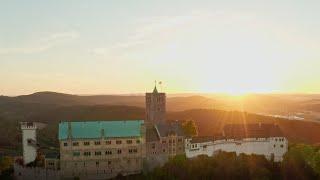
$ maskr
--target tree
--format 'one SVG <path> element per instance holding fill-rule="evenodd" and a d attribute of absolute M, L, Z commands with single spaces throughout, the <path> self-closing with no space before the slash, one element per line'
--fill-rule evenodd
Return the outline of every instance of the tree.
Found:
<path fill-rule="evenodd" d="M 186 136 L 197 136 L 198 134 L 198 129 L 196 124 L 194 120 L 190 119 L 188 120 L 187 120 L 182 123 L 182 127 L 184 132 Z"/>
<path fill-rule="evenodd" d="M 13 165 L 13 160 L 12 158 L 8 156 L 3 156 L 5 157 L 1 157 L 0 160 L 0 171 L 4 171 L 12 167 Z"/>
<path fill-rule="evenodd" d="M 318 150 L 314 147 L 310 145 L 298 144 L 297 145 L 293 145 L 289 147 L 289 151 L 287 152 L 281 165 L 282 165 L 282 169 L 284 177 L 284 179 L 317 179 L 318 176 L 319 178 L 319 174 L 317 174 L 317 169 L 320 167 L 316 167 L 316 163 L 313 162 L 315 158 L 314 159 L 316 153 Z"/>

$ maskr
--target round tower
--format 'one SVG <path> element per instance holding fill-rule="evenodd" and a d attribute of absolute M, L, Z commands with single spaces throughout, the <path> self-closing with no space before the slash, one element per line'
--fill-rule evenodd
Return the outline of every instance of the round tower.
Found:
<path fill-rule="evenodd" d="M 36 130 L 37 128 L 36 123 L 30 122 L 21 122 L 22 137 L 23 153 L 23 160 L 25 165 L 35 160 L 37 155 L 37 147 L 36 134 Z"/>

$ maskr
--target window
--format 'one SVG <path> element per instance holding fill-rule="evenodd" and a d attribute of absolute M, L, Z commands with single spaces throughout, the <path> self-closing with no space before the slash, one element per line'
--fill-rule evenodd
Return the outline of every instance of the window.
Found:
<path fill-rule="evenodd" d="M 107 155 L 111 155 L 112 153 L 112 151 L 110 150 L 108 150 L 104 153 Z"/>
<path fill-rule="evenodd" d="M 276 141 L 278 141 L 277 137 L 275 140 Z"/>
<path fill-rule="evenodd" d="M 117 144 L 121 144 L 123 142 L 121 140 L 117 140 L 116 143 Z"/>
<path fill-rule="evenodd" d="M 67 144 L 65 141 L 64 146 L 68 146 L 68 142 Z"/>
<path fill-rule="evenodd" d="M 284 147 L 282 143 L 280 146 L 282 149 Z"/>
<path fill-rule="evenodd" d="M 139 139 L 135 141 L 137 142 L 135 143 L 140 144 L 140 140 Z"/>
<path fill-rule="evenodd" d="M 73 146 L 79 146 L 79 142 L 73 142 Z"/>
<path fill-rule="evenodd" d="M 100 145 L 102 143 L 99 141 L 95 141 L 94 144 L 96 145 Z"/>
<path fill-rule="evenodd" d="M 276 147 L 275 143 L 274 145 L 274 149 Z"/>
<path fill-rule="evenodd" d="M 111 145 L 111 141 L 109 140 L 107 141 L 106 142 L 107 145 Z"/>
<path fill-rule="evenodd" d="M 133 153 L 137 153 L 137 149 L 129 149 L 129 154 Z"/>
<path fill-rule="evenodd" d="M 80 152 L 73 152 L 73 156 L 80 156 Z"/>
<path fill-rule="evenodd" d="M 87 142 L 82 143 L 86 146 L 90 145 L 90 142 L 89 141 L 85 141 Z"/>
<path fill-rule="evenodd" d="M 117 153 L 120 154 L 122 153 L 122 150 L 120 149 L 118 149 Z"/>
<path fill-rule="evenodd" d="M 173 140 L 173 143 L 175 143 L 175 140 Z"/>
<path fill-rule="evenodd" d="M 111 161 L 108 161 L 108 165 L 111 165 Z"/>
<path fill-rule="evenodd" d="M 155 143 L 152 144 L 152 149 L 155 149 Z"/>
<path fill-rule="evenodd" d="M 91 154 L 91 152 L 84 152 L 84 156 L 90 156 Z"/>
<path fill-rule="evenodd" d="M 165 144 L 166 142 L 167 141 L 163 140 L 162 143 Z"/>
<path fill-rule="evenodd" d="M 164 154 L 166 151 L 164 148 L 163 150 Z"/>
<path fill-rule="evenodd" d="M 99 162 L 97 160 L 96 165 L 97 166 L 99 166 Z"/>
<path fill-rule="evenodd" d="M 132 140 L 127 140 L 127 144 L 132 144 Z"/>
<path fill-rule="evenodd" d="M 182 142 L 182 138 L 180 138 L 179 137 L 178 142 Z"/>
<path fill-rule="evenodd" d="M 96 151 L 95 154 L 95 156 L 100 156 L 101 154 L 101 152 L 100 151 Z"/>

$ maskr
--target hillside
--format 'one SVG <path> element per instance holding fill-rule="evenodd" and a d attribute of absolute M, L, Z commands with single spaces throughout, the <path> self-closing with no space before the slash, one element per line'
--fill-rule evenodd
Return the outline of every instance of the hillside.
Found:
<path fill-rule="evenodd" d="M 54 92 L 38 92 L 29 95 L 25 95 L 13 97 L 8 97 L 4 96 L 0 97 L 0 104 L 3 104 L 8 102 L 29 103 L 47 104 L 63 106 L 82 105 L 93 105 L 104 104 L 115 105 L 113 104 L 122 105 L 135 104 L 139 106 L 144 103 L 144 97 L 142 96 L 131 96 L 109 95 L 99 95 L 85 96 L 66 94 Z"/>
<path fill-rule="evenodd" d="M 287 115 L 305 111 L 309 111 L 320 112 L 320 95 L 316 94 L 299 94 L 295 95 L 285 94 L 250 94 L 239 97 L 221 94 L 188 94 L 182 95 L 177 94 L 173 95 L 168 95 L 167 102 L 167 109 L 170 111 L 181 111 L 191 109 L 210 109 L 233 110 L 245 111 L 254 113 L 277 114 Z M 143 107 L 145 106 L 144 102 L 145 100 L 143 95 L 88 95 L 84 96 L 67 94 L 52 92 L 38 92 L 33 94 L 13 97 L 0 96 L 0 107 L 3 108 L 10 106 L 10 110 L 14 110 L 14 105 L 18 106 L 29 104 L 32 106 L 38 104 L 49 106 L 65 106 L 88 105 L 119 105 Z"/>
<path fill-rule="evenodd" d="M 260 122 L 265 123 L 274 123 L 278 124 L 288 138 L 290 142 L 300 142 L 312 144 L 319 143 L 320 141 L 320 123 L 297 121 L 268 117 L 254 114 L 232 111 L 196 109 L 192 110 L 189 110 L 177 112 L 168 112 L 167 119 L 172 120 L 179 120 L 194 119 L 199 129 L 199 135 L 204 136 L 220 133 L 224 124 L 233 123 L 256 123 Z M 116 106 L 96 105 L 94 106 L 65 106 L 52 109 L 37 113 L 33 112 L 31 116 L 23 120 L 43 122 L 47 123 L 47 125 L 44 129 L 40 130 L 38 136 L 41 146 L 48 148 L 49 147 L 57 147 L 58 142 L 57 137 L 58 123 L 63 120 L 75 120 L 79 121 L 86 120 L 107 120 L 140 119 L 144 119 L 144 108 L 125 106 Z M 6 119 L 0 116 L 0 130 L 3 134 L 0 139 L 0 145 L 3 151 L 7 152 L 14 149 L 16 150 L 20 150 L 20 146 L 21 136 L 18 123 L 21 119 Z"/>
<path fill-rule="evenodd" d="M 295 96 L 287 95 L 272 95 L 254 94 L 245 96 L 238 98 L 222 95 L 213 95 L 211 94 L 193 95 L 187 96 L 169 96 L 167 99 L 167 119 L 172 120 L 180 120 L 191 119 L 195 120 L 199 128 L 200 135 L 212 135 L 220 132 L 225 123 L 252 123 L 256 122 L 275 123 L 279 124 L 281 128 L 290 141 L 295 142 L 316 143 L 320 143 L 320 125 L 315 121 L 320 118 L 319 95 L 299 95 Z M 38 136 L 43 146 L 57 146 L 57 126 L 60 121 L 67 120 L 101 120 L 144 119 L 144 96 L 129 96 L 108 95 L 86 96 L 73 95 L 51 92 L 40 92 L 35 94 L 14 97 L 0 96 L 0 130 L 3 134 L 0 138 L 0 152 L 4 149 L 15 149 L 19 150 L 21 137 L 18 123 L 22 121 L 35 121 L 47 123 L 49 125 L 44 129 L 39 131 L 40 135 Z M 314 122 L 306 121 L 297 121 L 277 118 L 269 116 L 264 116 L 261 114 L 278 113 L 282 111 L 289 111 L 293 113 L 304 111 L 308 109 L 308 114 Z"/>
<path fill-rule="evenodd" d="M 311 122 L 294 120 L 290 120 L 279 118 L 269 117 L 250 113 L 235 111 L 210 110 L 204 109 L 196 109 L 194 110 L 190 110 L 179 112 L 173 112 L 168 114 L 168 119 L 174 120 L 177 119 L 183 120 L 184 119 L 193 119 L 197 124 L 200 135 L 206 136 L 215 134 L 220 133 L 222 129 L 225 124 L 234 123 L 272 123 L 278 124 L 283 132 L 290 142 L 299 142 L 308 143 L 312 144 L 320 142 L 320 133 L 319 135 L 320 127 L 320 123 L 316 122 Z"/>

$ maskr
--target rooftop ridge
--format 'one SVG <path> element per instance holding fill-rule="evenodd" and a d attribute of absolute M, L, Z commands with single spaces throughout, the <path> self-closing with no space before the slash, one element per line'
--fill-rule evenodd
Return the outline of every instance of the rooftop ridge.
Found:
<path fill-rule="evenodd" d="M 59 122 L 59 140 L 69 139 L 67 138 L 71 136 L 74 139 L 89 139 L 105 137 L 105 138 L 116 137 L 140 137 L 142 133 L 141 132 L 141 127 L 144 123 L 144 120 L 115 120 L 105 121 L 99 120 L 101 121 L 75 121 Z"/>

